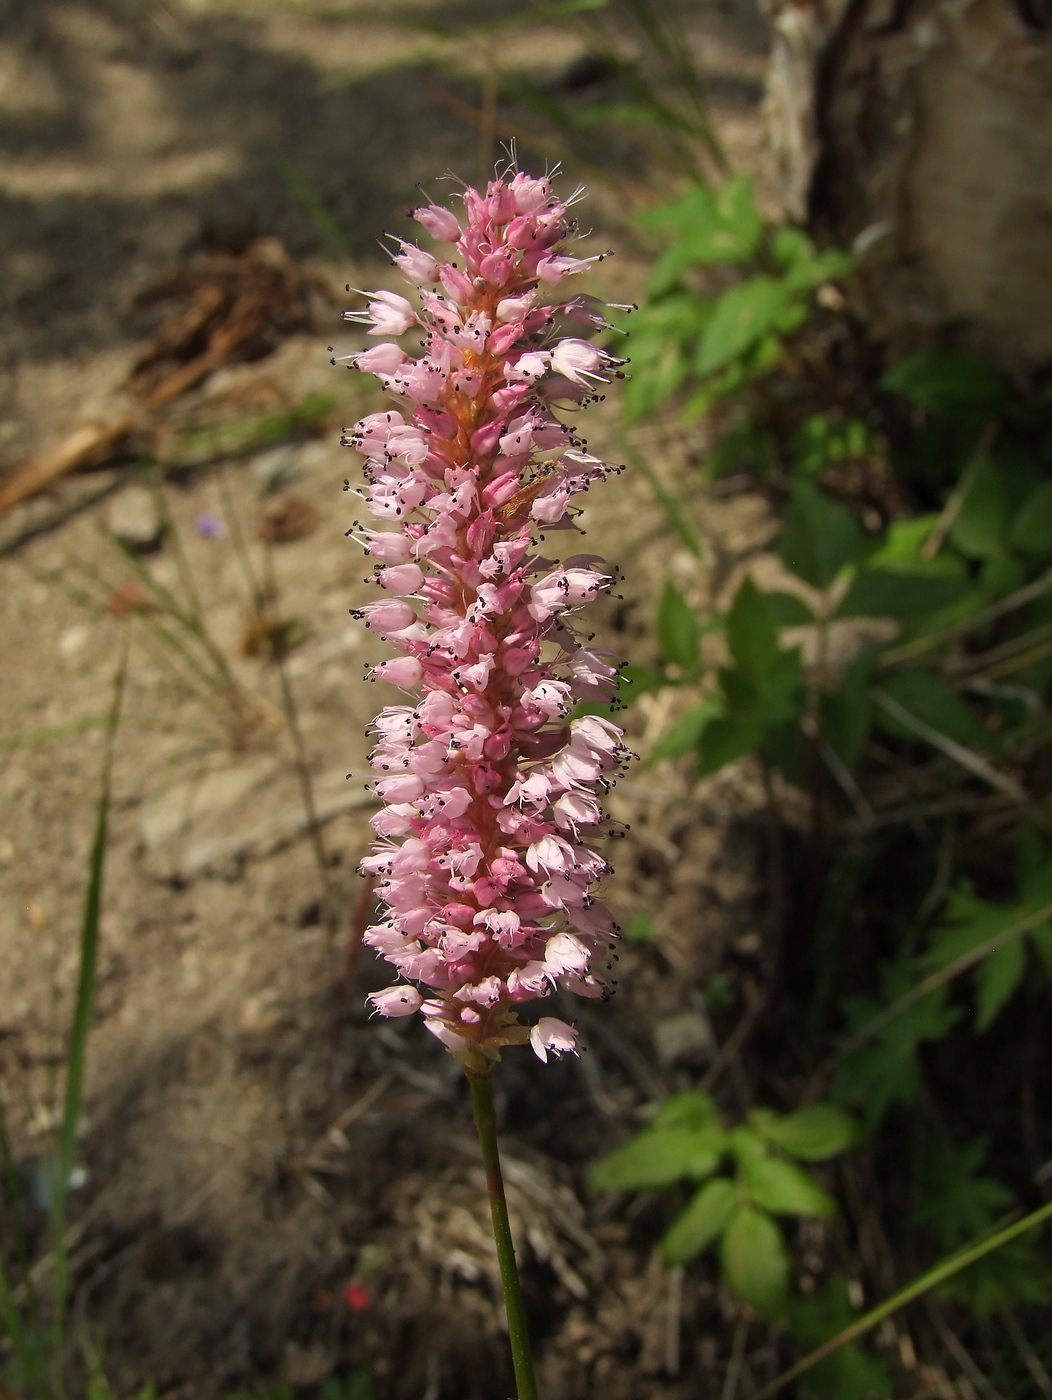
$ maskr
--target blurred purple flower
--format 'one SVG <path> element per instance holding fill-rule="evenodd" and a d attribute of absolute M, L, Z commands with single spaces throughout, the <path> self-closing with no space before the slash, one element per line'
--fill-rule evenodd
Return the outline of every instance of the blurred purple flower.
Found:
<path fill-rule="evenodd" d="M 227 531 L 225 523 L 213 513 L 205 511 L 198 515 L 194 520 L 193 527 L 195 534 L 203 538 L 212 539 L 221 539 L 226 537 Z"/>

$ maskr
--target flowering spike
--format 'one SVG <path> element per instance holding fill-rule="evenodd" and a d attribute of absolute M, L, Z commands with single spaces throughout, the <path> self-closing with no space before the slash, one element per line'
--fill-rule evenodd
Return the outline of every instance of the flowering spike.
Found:
<path fill-rule="evenodd" d="M 609 587 L 614 577 L 594 555 L 577 555 L 557 564 L 535 553 L 536 528 L 574 530 L 569 500 L 609 472 L 553 414 L 551 402 L 585 403 L 617 362 L 582 338 L 555 339 L 552 327 L 557 313 L 595 330 L 607 325 L 594 297 L 552 298 L 546 291 L 594 261 L 566 255 L 569 220 L 547 181 L 519 173 L 463 192 L 464 218 L 434 205 L 416 210 L 414 217 L 437 239 L 455 243 L 458 261 L 442 264 L 405 242 L 395 260 L 418 289 L 420 309 L 391 292 L 367 293 L 367 311 L 350 313 L 375 335 L 397 336 L 415 325 L 423 331 L 423 350 L 415 356 L 389 341 L 352 358 L 399 399 L 399 408 L 368 415 L 350 429 L 346 440 L 365 456 L 369 513 L 396 528 L 362 532 L 385 597 L 358 610 L 401 654 L 372 668 L 373 676 L 420 695 L 414 703 L 387 707 L 376 719 L 372 761 L 384 806 L 371 821 L 379 840 L 360 868 L 377 879 L 383 914 L 364 936 L 406 979 L 370 998 L 378 1014 L 401 1017 L 420 1009 L 430 1030 L 470 1069 L 491 1065 L 504 1045 L 529 1042 L 540 1058 L 575 1050 L 575 1028 L 545 1014 L 532 1029 L 518 1024 L 518 1007 L 564 988 L 589 998 L 608 994 L 602 972 L 616 927 L 592 891 L 609 867 L 583 837 L 606 827 L 599 798 L 625 757 L 621 730 L 602 717 L 570 717 L 576 701 L 607 702 L 616 692 L 617 668 L 609 654 L 577 639 L 571 615 Z"/>

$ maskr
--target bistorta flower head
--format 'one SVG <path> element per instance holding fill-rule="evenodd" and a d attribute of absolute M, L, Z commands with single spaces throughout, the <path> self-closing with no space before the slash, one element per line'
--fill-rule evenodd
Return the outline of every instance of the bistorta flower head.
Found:
<path fill-rule="evenodd" d="M 560 298 L 550 290 L 595 261 L 564 252 L 572 223 L 548 180 L 516 172 L 462 194 L 463 218 L 435 204 L 413 212 L 434 239 L 456 244 L 456 260 L 443 262 L 401 240 L 394 260 L 416 289 L 416 304 L 389 292 L 367 293 L 367 310 L 347 314 L 374 334 L 396 336 L 416 327 L 420 353 L 384 342 L 350 359 L 377 376 L 400 406 L 360 419 L 344 439 L 367 458 L 362 496 L 378 528 L 363 528 L 360 540 L 377 562 L 374 579 L 384 595 L 359 612 L 400 654 L 372 668 L 373 675 L 411 693 L 410 702 L 385 708 L 376 719 L 372 761 L 383 806 L 371 821 L 379 840 L 360 868 L 377 879 L 383 913 L 364 937 L 403 978 L 370 999 L 384 1017 L 423 1013 L 428 1027 L 467 1067 L 491 1064 L 504 1045 L 529 1042 L 540 1058 L 575 1050 L 576 1029 L 551 1015 L 520 1025 L 520 1008 L 564 988 L 586 998 L 605 996 L 616 925 L 593 891 L 609 868 L 592 841 L 607 826 L 599 800 L 626 756 L 620 728 L 600 716 L 569 717 L 577 701 L 610 701 L 618 674 L 610 654 L 579 639 L 575 614 L 611 585 L 612 576 L 597 556 L 581 554 L 557 563 L 538 553 L 538 530 L 574 530 L 570 500 L 610 472 L 553 413 L 552 401 L 584 405 L 620 363 L 585 339 L 555 335 L 560 316 L 597 330 L 606 324 L 594 297 Z"/>

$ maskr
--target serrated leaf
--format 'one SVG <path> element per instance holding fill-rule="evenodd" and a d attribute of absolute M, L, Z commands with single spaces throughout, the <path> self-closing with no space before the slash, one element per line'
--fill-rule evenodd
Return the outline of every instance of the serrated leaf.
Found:
<path fill-rule="evenodd" d="M 988 1152 L 988 1138 L 982 1137 L 958 1148 L 932 1137 L 927 1139 L 921 1161 L 919 1200 L 912 1213 L 912 1222 L 930 1228 L 944 1251 L 954 1248 L 987 1230 L 1014 1202 L 1013 1194 L 996 1179 L 980 1174 Z"/>
<path fill-rule="evenodd" d="M 739 1298 L 765 1317 L 776 1318 L 784 1312 L 788 1294 L 788 1263 L 782 1234 L 776 1223 L 763 1211 L 751 1206 L 738 1206 L 724 1229 L 721 1246 L 721 1262 L 727 1282 Z"/>
<path fill-rule="evenodd" d="M 702 629 L 694 610 L 687 602 L 677 587 L 670 581 L 665 582 L 656 622 L 657 637 L 665 660 L 686 670 L 690 670 L 697 666 L 699 645 Z"/>
<path fill-rule="evenodd" d="M 756 345 L 771 330 L 780 328 L 791 302 L 791 296 L 783 281 L 760 275 L 749 279 L 727 290 L 712 303 L 711 315 L 702 333 L 696 367 L 699 376 L 711 374 Z"/>
<path fill-rule="evenodd" d="M 999 1311 L 1023 1305 L 1046 1305 L 1052 1293 L 1052 1274 L 1036 1250 L 1032 1239 L 1016 1238 L 963 1270 L 940 1287 L 939 1294 L 965 1304 L 982 1321 Z"/>
<path fill-rule="evenodd" d="M 831 1197 L 814 1182 L 801 1168 L 786 1160 L 769 1156 L 752 1158 L 741 1165 L 741 1179 L 754 1203 L 775 1214 L 827 1217 L 835 1213 L 835 1205 Z"/>
<path fill-rule="evenodd" d="M 824 1160 L 853 1146 L 858 1140 L 859 1134 L 857 1125 L 852 1117 L 841 1109 L 829 1104 L 810 1104 L 787 1115 L 776 1115 L 769 1110 L 755 1109 L 750 1115 L 750 1122 L 764 1138 L 790 1155 L 805 1160 Z"/>
<path fill-rule="evenodd" d="M 918 1049 L 923 1042 L 941 1039 L 963 1014 L 960 1008 L 948 1005 L 948 990 L 944 985 L 901 1012 L 870 1041 L 846 1058 L 834 1084 L 833 1097 L 841 1103 L 857 1103 L 866 1128 L 873 1129 L 893 1103 L 914 1103 L 919 1086 Z M 908 959 L 881 968 L 882 990 L 886 1005 L 895 1001 L 916 985 L 917 969 Z M 881 1005 L 868 998 L 850 998 L 843 1003 L 851 1033 L 859 1030 L 881 1011 Z"/>
<path fill-rule="evenodd" d="M 718 1178 L 706 1183 L 683 1212 L 678 1216 L 663 1238 L 662 1249 L 665 1262 L 670 1267 L 686 1264 L 721 1233 L 736 1206 L 737 1198 L 734 1184 L 726 1178 Z"/>
<path fill-rule="evenodd" d="M 651 1189 L 668 1185 L 682 1178 L 699 1180 L 716 1170 L 723 1148 L 723 1134 L 718 1129 L 700 1130 L 663 1128 L 648 1129 L 598 1161 L 591 1170 L 589 1178 L 592 1185 L 601 1189 L 628 1190 Z"/>
<path fill-rule="evenodd" d="M 1016 989 L 1022 978 L 1025 969 L 1026 957 L 1023 939 L 1019 938 L 1009 943 L 982 961 L 975 970 L 975 979 L 977 986 L 977 1002 L 975 1018 L 975 1026 L 978 1031 L 986 1030 Z"/>
<path fill-rule="evenodd" d="M 820 1400 L 873 1400 L 891 1395 L 890 1379 L 882 1362 L 855 1343 L 847 1343 L 823 1361 L 810 1368 L 800 1382 L 806 1393 Z M 839 1333 L 854 1321 L 856 1315 L 851 1306 L 842 1280 L 833 1277 L 819 1294 L 794 1298 L 790 1307 L 789 1325 L 793 1336 L 807 1352 L 812 1350 Z"/>
<path fill-rule="evenodd" d="M 825 588 L 834 580 L 845 565 L 856 561 L 863 552 L 863 537 L 856 518 L 847 507 L 831 500 L 808 481 L 802 480 L 795 484 L 781 539 L 780 554 L 783 562 L 790 571 L 816 588 Z"/>

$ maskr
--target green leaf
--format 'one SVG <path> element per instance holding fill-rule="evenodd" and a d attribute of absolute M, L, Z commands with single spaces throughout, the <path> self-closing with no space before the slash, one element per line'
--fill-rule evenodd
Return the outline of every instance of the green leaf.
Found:
<path fill-rule="evenodd" d="M 740 1168 L 744 1168 L 748 1164 L 765 1158 L 768 1154 L 768 1149 L 761 1135 L 750 1126 L 740 1124 L 727 1133 L 728 1144 Z"/>
<path fill-rule="evenodd" d="M 678 199 L 646 212 L 637 219 L 641 226 L 675 233 L 676 239 L 658 258 L 648 279 L 648 295 L 658 297 L 674 286 L 684 272 L 695 266 L 746 261 L 755 251 L 763 230 L 763 223 L 755 207 L 752 183 L 747 177 L 735 176 L 717 193 L 702 185 L 689 189 Z"/>
<path fill-rule="evenodd" d="M 718 1178 L 708 1182 L 700 1189 L 686 1209 L 678 1216 L 663 1238 L 662 1251 L 666 1264 L 670 1267 L 686 1264 L 720 1234 L 735 1208 L 738 1198 L 734 1185 L 728 1178 Z"/>
<path fill-rule="evenodd" d="M 779 590 L 765 592 L 766 597 L 773 621 L 778 628 L 812 624 L 815 620 L 812 611 L 798 595 Z"/>
<path fill-rule="evenodd" d="M 758 747 L 763 737 L 765 726 L 763 720 L 752 715 L 744 716 L 730 716 L 716 719 L 707 725 L 700 738 L 697 751 L 697 762 L 698 774 L 703 777 L 715 772 L 749 753 Z"/>
<path fill-rule="evenodd" d="M 632 327 L 632 377 L 626 382 L 623 401 L 626 421 L 630 424 L 638 421 L 656 408 L 677 389 L 689 372 L 687 345 L 699 332 L 711 315 L 710 308 L 686 292 L 679 292 L 645 306 L 634 315 Z"/>
<path fill-rule="evenodd" d="M 672 1096 L 663 1102 L 651 1121 L 651 1126 L 664 1128 L 679 1127 L 702 1131 L 719 1128 L 718 1110 L 711 1096 L 695 1090 L 686 1090 Z"/>
<path fill-rule="evenodd" d="M 890 1379 L 882 1362 L 855 1343 L 848 1343 L 809 1370 L 801 1381 L 807 1392 L 820 1400 L 870 1400 L 891 1395 Z M 815 1349 L 850 1325 L 855 1319 L 843 1281 L 833 1277 L 821 1292 L 809 1297 L 794 1298 L 790 1304 L 789 1325 L 793 1336 L 805 1350 Z"/>
<path fill-rule="evenodd" d="M 933 349 L 918 352 L 901 361 L 884 375 L 880 387 L 905 397 L 922 409 L 946 415 L 967 415 L 986 420 L 999 414 L 1007 397 L 1007 387 L 1004 381 L 989 367 L 955 351 Z"/>
<path fill-rule="evenodd" d="M 658 641 L 666 661 L 689 671 L 696 667 L 698 660 L 698 650 L 702 629 L 693 608 L 688 604 L 682 594 L 671 581 L 666 581 L 657 616 L 656 628 Z"/>
<path fill-rule="evenodd" d="M 982 1137 L 958 1149 L 931 1136 L 926 1142 L 921 1162 L 919 1198 L 911 1217 L 914 1224 L 931 1228 L 943 1250 L 950 1250 L 988 1229 L 1014 1202 L 1013 1194 L 997 1180 L 979 1174 L 988 1154 L 988 1138 Z"/>
<path fill-rule="evenodd" d="M 894 673 L 884 678 L 882 688 L 906 710 L 929 726 L 961 744 L 988 750 L 998 748 L 994 736 L 980 721 L 974 712 L 944 677 L 933 671 L 918 668 Z M 916 740 L 916 734 L 892 715 L 880 708 L 877 719 L 883 729 L 900 737 Z"/>
<path fill-rule="evenodd" d="M 795 717 L 803 697 L 800 689 L 801 663 L 798 648 L 782 652 L 770 604 L 751 579 L 745 578 L 726 617 L 726 635 L 735 667 L 721 669 L 720 681 L 727 714 L 710 721 L 702 731 L 698 747 L 698 767 L 703 776 L 757 748 L 769 729 Z"/>
<path fill-rule="evenodd" d="M 751 578 L 746 577 L 738 589 L 726 620 L 726 632 L 729 649 L 738 669 L 755 685 L 758 692 L 762 689 L 764 677 L 781 656 L 776 626 L 770 605 L 765 594 L 761 593 Z"/>
<path fill-rule="evenodd" d="M 588 1177 L 592 1185 L 600 1189 L 650 1189 L 665 1186 L 684 1177 L 699 1181 L 715 1171 L 723 1151 L 724 1135 L 718 1128 L 699 1130 L 683 1128 L 662 1127 L 647 1129 L 594 1164 Z"/>
<path fill-rule="evenodd" d="M 788 1262 L 781 1231 L 768 1214 L 751 1206 L 738 1206 L 722 1234 L 721 1261 L 726 1279 L 736 1295 L 766 1318 L 776 1318 L 784 1312 L 788 1294 Z"/>
<path fill-rule="evenodd" d="M 1042 891 L 1030 899 L 1011 905 L 999 905 L 976 899 L 967 889 L 957 888 L 948 896 L 943 927 L 937 929 L 926 962 L 932 968 L 945 967 L 1037 910 L 1048 901 L 1048 894 Z M 1020 936 L 981 961 L 973 972 L 977 990 L 975 1022 L 977 1030 L 986 1030 L 1017 987 L 1024 973 L 1026 960 L 1024 937 Z"/>
<path fill-rule="evenodd" d="M 815 588 L 825 588 L 834 580 L 845 565 L 857 560 L 863 551 L 863 537 L 855 517 L 847 507 L 831 500 L 807 480 L 795 484 L 781 539 L 780 555 L 787 568 Z"/>
<path fill-rule="evenodd" d="M 749 279 L 727 290 L 713 302 L 710 318 L 702 334 L 696 366 L 698 374 L 704 376 L 712 373 L 752 348 L 770 331 L 781 328 L 791 299 L 783 281 L 761 275 Z"/>
<path fill-rule="evenodd" d="M 846 1058 L 835 1082 L 833 1096 L 841 1103 L 857 1102 L 866 1127 L 872 1130 L 893 1103 L 911 1104 L 915 1099 L 920 1085 L 918 1050 L 922 1043 L 941 1039 L 962 1015 L 960 1009 L 949 1005 L 947 988 L 943 985 L 900 1013 L 868 1043 Z M 910 990 L 916 981 L 914 965 L 908 959 L 894 964 L 886 964 L 881 970 L 882 989 L 886 1004 L 893 1002 Z M 844 1002 L 849 1032 L 857 1031 L 880 1011 L 880 1005 L 867 998 L 850 998 Z"/>
<path fill-rule="evenodd" d="M 828 1217 L 835 1213 L 835 1202 L 801 1168 L 786 1160 L 765 1155 L 748 1161 L 742 1165 L 741 1178 L 753 1202 L 774 1214 Z"/>
<path fill-rule="evenodd" d="M 1047 1304 L 1052 1292 L 1052 1275 L 1043 1259 L 1039 1256 L 1032 1239 L 1016 1239 L 976 1262 L 943 1285 L 939 1290 L 942 1296 L 966 1304 L 981 1321 L 1008 1307 Z"/>
<path fill-rule="evenodd" d="M 855 1145 L 859 1137 L 858 1127 L 853 1118 L 841 1109 L 829 1104 L 815 1102 L 784 1116 L 777 1115 L 769 1110 L 757 1109 L 750 1114 L 749 1120 L 765 1139 L 792 1156 L 805 1160 L 823 1160 L 842 1152 Z"/>
<path fill-rule="evenodd" d="M 1012 548 L 1024 554 L 1041 559 L 1052 557 L 1052 482 L 1046 482 L 1030 495 L 1016 513 L 1012 521 L 1007 540 Z"/>
<path fill-rule="evenodd" d="M 903 569 L 862 568 L 855 576 L 835 615 L 839 617 L 862 616 L 889 617 L 904 621 L 911 621 L 944 608 L 964 597 L 971 587 L 967 581 L 932 573 L 907 572 Z"/>
<path fill-rule="evenodd" d="M 823 733 L 836 753 L 849 770 L 854 768 L 860 756 L 869 731 L 873 707 L 868 684 L 876 657 L 873 653 L 864 653 L 854 661 L 844 674 L 839 691 L 820 696 Z"/>
<path fill-rule="evenodd" d="M 691 708 L 666 731 L 647 754 L 644 763 L 644 768 L 664 759 L 672 758 L 698 747 L 706 728 L 721 712 L 724 706 L 717 695 L 710 695 Z"/>
<path fill-rule="evenodd" d="M 1021 937 L 999 949 L 980 963 L 975 972 L 978 994 L 975 1022 L 977 1031 L 986 1030 L 1016 989 L 1023 976 L 1026 960 L 1024 941 Z"/>
<path fill-rule="evenodd" d="M 988 459 L 980 462 L 972 473 L 959 511 L 950 531 L 950 538 L 955 546 L 968 556 L 985 559 L 997 558 L 1004 553 L 1007 528 L 1008 504 L 1004 481 L 996 466 Z"/>

